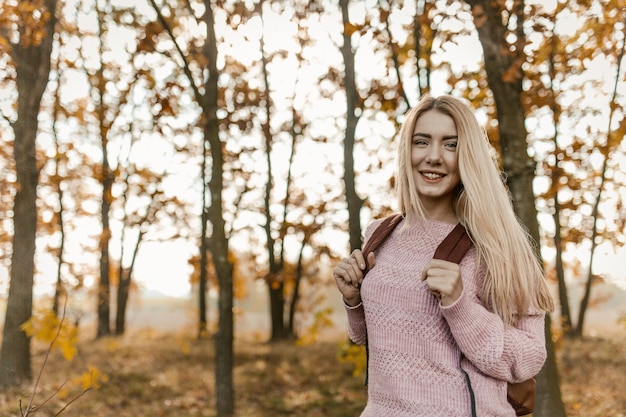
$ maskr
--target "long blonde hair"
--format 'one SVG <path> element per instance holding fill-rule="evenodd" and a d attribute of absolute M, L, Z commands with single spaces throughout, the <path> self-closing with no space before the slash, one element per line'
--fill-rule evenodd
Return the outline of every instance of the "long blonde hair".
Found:
<path fill-rule="evenodd" d="M 455 213 L 468 231 L 477 249 L 479 263 L 483 262 L 487 272 L 479 295 L 485 305 L 501 317 L 505 323 L 513 325 L 528 311 L 552 311 L 553 303 L 547 284 L 527 231 L 515 214 L 506 188 L 494 157 L 495 153 L 488 140 L 484 130 L 479 124 L 473 111 L 461 101 L 451 96 L 424 96 L 418 105 L 408 112 L 400 130 L 397 163 L 396 188 L 400 210 L 406 214 L 407 222 L 411 223 L 425 218 L 426 214 L 418 194 L 411 172 L 411 148 L 413 131 L 418 118 L 427 110 L 436 110 L 451 117 L 455 121 L 458 137 L 458 167 L 461 179 L 454 204 Z"/>

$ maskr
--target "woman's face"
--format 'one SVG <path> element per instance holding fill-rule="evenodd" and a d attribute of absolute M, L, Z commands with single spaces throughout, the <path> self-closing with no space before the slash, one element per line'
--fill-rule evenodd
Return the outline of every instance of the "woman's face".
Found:
<path fill-rule="evenodd" d="M 458 138 L 456 126 L 454 120 L 449 116 L 436 110 L 428 110 L 420 115 L 416 122 L 412 137 L 411 152 L 411 159 L 412 173 L 419 197 L 426 208 L 433 208 L 441 204 L 448 204 L 452 207 L 456 187 L 461 181 L 458 169 L 458 159 L 457 146 Z"/>

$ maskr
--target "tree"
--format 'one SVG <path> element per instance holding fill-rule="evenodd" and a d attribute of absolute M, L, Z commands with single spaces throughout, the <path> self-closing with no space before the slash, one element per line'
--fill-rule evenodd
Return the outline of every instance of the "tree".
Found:
<path fill-rule="evenodd" d="M 202 112 L 197 126 L 202 130 L 205 148 L 210 154 L 209 181 L 201 185 L 208 190 L 207 201 L 202 201 L 203 221 L 208 220 L 211 225 L 211 236 L 201 235 L 201 241 L 207 240 L 218 280 L 218 329 L 215 337 L 216 355 L 215 381 L 216 385 L 216 408 L 218 416 L 231 416 L 234 411 L 233 364 L 234 360 L 233 342 L 234 334 L 233 307 L 233 266 L 229 252 L 229 240 L 226 230 L 223 201 L 225 152 L 219 133 L 218 104 L 219 92 L 218 88 L 217 43 L 215 24 L 214 8 L 211 0 L 204 0 L 202 4 L 204 10 L 200 20 L 204 24 L 206 37 L 200 49 L 202 60 L 200 75 L 201 81 L 197 81 L 189 61 L 162 10 L 155 1 L 150 2 L 158 17 L 159 21 L 173 42 L 182 64 L 182 68 L 192 89 L 194 97 Z M 174 16 L 176 8 L 167 10 Z M 201 272 L 207 266 L 200 264 Z M 193 11 L 190 6 L 189 11 L 193 16 Z M 203 162 L 207 155 L 202 154 Z"/>
<path fill-rule="evenodd" d="M 258 125 L 262 137 L 266 163 L 265 184 L 262 198 L 263 206 L 247 208 L 252 211 L 257 210 L 263 214 L 263 230 L 266 243 L 265 254 L 259 254 L 260 262 L 267 263 L 267 270 L 262 270 L 259 275 L 266 283 L 269 291 L 271 330 L 270 342 L 296 337 L 296 313 L 300 296 L 301 283 L 306 275 L 304 265 L 306 258 L 304 249 L 308 247 L 315 253 L 323 249 L 313 243 L 311 237 L 322 227 L 325 208 L 333 199 L 327 195 L 319 199 L 312 198 L 312 194 L 299 189 L 294 182 L 294 171 L 298 162 L 297 148 L 304 141 L 312 141 L 304 115 L 296 103 L 307 97 L 302 79 L 308 63 L 303 55 L 315 46 L 314 41 L 309 38 L 307 24 L 318 15 L 318 10 L 303 2 L 289 4 L 260 1 L 255 11 L 261 19 L 262 25 L 259 40 L 261 53 L 260 74 L 262 89 L 256 95 L 260 100 L 248 100 L 248 106 L 259 109 L 258 115 L 249 122 Z M 298 25 L 291 35 L 291 48 L 268 50 L 265 46 L 266 29 L 264 15 L 266 11 L 291 15 Z M 247 83 L 245 87 L 253 97 L 257 91 Z M 283 71 L 292 73 L 289 80 L 279 76 Z M 285 70 L 287 57 L 296 62 Z M 286 163 L 280 156 L 287 152 Z M 300 246 L 299 253 L 290 249 Z"/>
<path fill-rule="evenodd" d="M 36 156 L 36 141 L 40 103 L 48 82 L 56 18 L 56 0 L 46 0 L 38 8 L 37 3 L 22 1 L 14 8 L 5 8 L 3 12 L 11 15 L 7 20 L 13 23 L 4 31 L 0 32 L 0 36 L 9 42 L 15 67 L 18 96 L 17 109 L 17 119 L 12 124 L 14 135 L 14 154 L 17 184 L 13 210 L 14 227 L 11 276 L 0 360 L 0 385 L 12 386 L 31 379 L 30 340 L 20 327 L 31 317 L 37 213 L 36 203 L 37 197 L 38 171 Z"/>
<path fill-rule="evenodd" d="M 111 280 L 114 270 L 114 256 L 111 252 L 111 244 L 113 235 L 115 195 L 114 188 L 121 174 L 120 161 L 116 159 L 115 144 L 124 143 L 127 129 L 131 131 L 131 136 L 135 133 L 132 128 L 136 125 L 141 126 L 141 118 L 136 117 L 135 121 L 127 120 L 126 115 L 131 114 L 136 105 L 134 97 L 142 76 L 150 83 L 150 75 L 140 69 L 136 70 L 131 64 L 133 56 L 126 50 L 124 55 L 117 53 L 113 53 L 114 47 L 108 40 L 111 32 L 122 27 L 123 23 L 118 23 L 110 16 L 118 16 L 121 22 L 129 21 L 133 24 L 138 24 L 137 16 L 131 8 L 118 8 L 108 1 L 94 3 L 97 22 L 96 30 L 85 34 L 97 42 L 97 59 L 83 61 L 84 70 L 89 78 L 89 97 L 94 104 L 94 110 L 87 117 L 95 118 L 96 129 L 90 133 L 99 143 L 101 158 L 95 176 L 101 188 L 100 201 L 100 223 L 102 228 L 99 238 L 99 274 L 97 294 L 97 338 L 111 335 Z M 137 47 L 129 43 L 128 48 Z M 133 147 L 131 138 L 128 146 Z"/>
<path fill-rule="evenodd" d="M 363 201 L 356 191 L 355 179 L 354 160 L 355 131 L 362 111 L 360 100 L 356 86 L 354 56 L 351 39 L 357 27 L 350 22 L 349 7 L 349 0 L 340 0 L 339 4 L 342 12 L 343 43 L 341 49 L 344 62 L 344 86 L 346 97 L 346 124 L 343 149 L 344 161 L 344 181 L 348 213 L 350 250 L 360 248 L 362 244 L 361 229 L 361 209 Z"/>
<path fill-rule="evenodd" d="M 212 158 L 211 176 L 208 184 L 210 192 L 210 204 L 208 208 L 208 214 L 212 227 L 212 232 L 209 246 L 212 253 L 219 284 L 218 331 L 216 337 L 216 379 L 217 416 L 229 416 L 234 413 L 233 365 L 234 361 L 233 342 L 234 334 L 233 311 L 233 267 L 229 257 L 229 244 L 225 228 L 225 221 L 223 217 L 223 204 L 222 195 L 223 187 L 224 153 L 218 130 L 219 121 L 217 116 L 218 98 L 217 43 L 216 39 L 214 17 L 210 0 L 205 0 L 205 8 L 204 21 L 207 29 L 207 38 L 204 49 L 204 55 L 208 63 L 208 75 L 205 81 L 205 88 L 206 92 L 202 103 L 205 140 L 208 140 Z"/>
<path fill-rule="evenodd" d="M 539 228 L 532 184 L 535 168 L 533 160 L 529 157 L 525 121 L 525 112 L 522 102 L 523 91 L 522 80 L 522 64 L 525 60 L 523 46 L 526 38 L 524 32 L 524 3 L 521 1 L 513 3 L 511 8 L 507 8 L 503 2 L 493 2 L 486 0 L 465 0 L 471 7 L 479 39 L 483 47 L 485 66 L 490 89 L 494 98 L 498 120 L 499 142 L 503 168 L 507 175 L 507 184 L 512 196 L 514 209 L 535 242 L 539 243 Z M 537 417 L 546 416 L 554 417 L 565 416 L 565 412 L 561 397 L 555 354 L 551 340 L 551 319 L 546 314 L 546 334 L 548 355 L 546 364 L 538 376 L 537 401 L 538 406 L 535 412 Z M 514 43 L 507 43 L 507 37 L 514 39 Z M 513 26 L 513 30 L 509 30 L 509 24 Z"/>
<path fill-rule="evenodd" d="M 57 274 L 52 309 L 56 316 L 60 316 L 60 303 L 62 295 L 65 294 L 66 289 L 62 277 L 62 270 L 64 262 L 65 238 L 66 238 L 64 217 L 65 215 L 63 182 L 61 172 L 61 167 L 64 163 L 63 151 L 61 153 L 61 146 L 56 125 L 56 121 L 58 117 L 60 101 L 59 96 L 59 90 L 57 87 L 55 94 L 52 129 L 55 145 L 55 152 L 54 165 L 55 169 L 53 177 L 56 187 L 56 191 L 58 199 L 58 206 L 56 213 L 57 225 L 60 236 L 57 250 L 58 256 Z"/>
<path fill-rule="evenodd" d="M 536 33 L 543 33 L 543 41 L 534 43 L 528 50 L 528 65 L 525 73 L 529 86 L 527 96 L 530 118 L 538 121 L 549 111 L 552 115 L 552 126 L 544 126 L 554 132 L 551 137 L 545 137 L 539 132 L 546 131 L 539 124 L 532 136 L 538 168 L 539 182 L 551 185 L 543 187 L 538 196 L 538 208 L 545 221 L 550 216 L 554 226 L 544 227 L 544 238 L 548 245 L 554 244 L 554 268 L 548 268 L 548 275 L 556 277 L 559 292 L 561 330 L 566 337 L 582 337 L 585 313 L 594 301 L 591 296 L 592 284 L 600 281 L 605 277 L 598 273 L 598 262 L 594 262 L 598 248 L 620 247 L 624 239 L 624 224 L 619 215 L 620 209 L 619 194 L 623 188 L 614 166 L 619 158 L 619 143 L 613 138 L 621 136 L 619 118 L 614 116 L 623 111 L 616 81 L 620 79 L 621 45 L 624 27 L 623 16 L 616 12 L 618 3 L 605 3 L 593 18 L 574 25 L 564 23 L 562 17 L 586 13 L 590 6 L 573 3 L 560 3 L 549 13 L 536 10 L 532 13 Z M 594 67 L 598 62 L 617 68 L 611 92 L 608 70 L 601 78 Z M 567 252 L 582 250 L 589 252 L 588 261 L 582 256 L 568 264 L 564 258 Z M 577 286 L 582 288 L 582 294 L 579 304 L 569 297 Z M 579 318 L 574 322 L 572 315 L 577 310 Z M 571 311 L 570 304 L 578 308 Z"/>
<path fill-rule="evenodd" d="M 599 225 L 599 208 L 602 201 L 603 193 L 608 181 L 607 178 L 611 156 L 623 141 L 624 135 L 626 128 L 626 123 L 622 121 L 620 130 L 614 132 L 611 128 L 617 107 L 616 99 L 626 43 L 626 21 L 625 19 L 621 50 L 620 50 L 617 58 L 616 76 L 610 103 L 610 109 L 606 131 L 607 133 L 606 141 L 600 149 L 603 160 L 600 170 L 600 179 L 597 193 L 593 206 L 592 215 L 593 221 L 591 229 L 591 245 L 589 261 L 589 267 L 586 281 L 584 294 L 580 306 L 575 335 L 579 338 L 583 336 L 583 331 L 584 321 L 590 299 L 591 287 L 594 277 L 593 270 L 592 270 L 598 242 L 597 241 Z"/>
<path fill-rule="evenodd" d="M 96 72 L 94 87 L 97 105 L 97 118 L 101 143 L 102 158 L 100 178 L 102 187 L 101 206 L 101 219 L 102 231 L 100 241 L 100 272 L 97 295 L 97 337 L 107 336 L 111 334 L 110 319 L 110 272 L 111 266 L 109 254 L 109 243 L 111 239 L 111 234 L 109 213 L 112 201 L 112 188 L 114 180 L 114 174 L 110 168 L 108 147 L 111 122 L 107 120 L 107 108 L 105 102 L 106 87 L 104 55 L 104 44 L 105 28 L 103 20 L 105 15 L 99 8 L 100 3 L 96 1 L 96 6 L 98 18 L 98 29 L 101 63 Z"/>
<path fill-rule="evenodd" d="M 555 194 L 554 203 L 554 214 L 553 214 L 555 225 L 554 239 L 554 244 L 556 252 L 555 257 L 555 270 L 557 278 L 559 298 L 561 309 L 561 326 L 564 327 L 566 333 L 571 331 L 572 324 L 564 272 L 563 257 L 564 243 L 562 237 L 560 217 L 561 219 L 561 205 L 559 201 L 557 190 L 554 190 Z M 550 86 L 550 105 L 552 113 L 554 126 L 554 135 L 553 140 L 555 149 L 553 154 L 558 155 L 563 153 L 559 145 L 558 128 L 560 119 L 562 112 L 556 101 L 557 92 L 555 85 L 556 73 L 555 66 L 556 55 L 559 48 L 559 40 L 553 30 L 551 38 L 549 60 Z M 557 187 L 563 174 L 556 162 L 551 177 L 552 187 Z M 554 12 L 556 17 L 557 11 Z"/>
<path fill-rule="evenodd" d="M 285 264 L 283 255 L 276 256 L 275 251 L 278 243 L 273 235 L 272 225 L 275 221 L 271 207 L 275 173 L 272 167 L 272 153 L 274 137 L 272 133 L 271 122 L 274 106 L 270 92 L 270 86 L 268 70 L 268 57 L 264 47 L 264 31 L 262 25 L 260 40 L 262 75 L 264 91 L 262 95 L 264 104 L 263 108 L 265 115 L 261 128 L 264 140 L 267 169 L 267 177 L 265 185 L 264 205 L 263 210 L 265 221 L 263 227 L 267 243 L 268 265 L 268 272 L 265 279 L 268 284 L 270 305 L 271 327 L 271 341 L 281 340 L 288 336 L 285 326 L 285 283 L 283 271 Z M 262 0 L 257 4 L 262 24 L 264 23 L 263 12 L 265 2 Z M 285 197 L 285 206 L 288 202 L 289 196 L 288 193 Z M 292 158 L 290 158 L 289 167 L 290 171 Z M 291 148 L 292 156 L 295 149 Z M 290 185 L 288 181 L 287 188 Z"/>
<path fill-rule="evenodd" d="M 117 296 L 115 320 L 115 335 L 124 335 L 126 320 L 126 309 L 133 281 L 133 275 L 139 250 L 143 242 L 149 238 L 150 229 L 168 229 L 162 225 L 158 224 L 159 214 L 172 206 L 171 211 L 175 213 L 178 201 L 167 197 L 161 188 L 160 180 L 164 175 L 133 167 L 127 167 L 127 173 L 124 180 L 125 184 L 123 213 L 124 211 L 123 228 L 120 237 L 121 252 L 117 274 Z M 140 206 L 133 209 L 128 208 L 128 201 L 133 199 L 138 200 L 144 199 L 148 202 L 147 206 Z M 136 236 L 133 243 L 127 245 L 128 233 L 135 233 Z M 130 260 L 125 259 L 125 251 L 126 246 L 131 249 Z M 169 234 L 160 240 L 169 240 L 177 236 Z"/>
<path fill-rule="evenodd" d="M 73 319 L 78 320 L 81 312 L 72 307 L 71 298 L 73 292 L 84 288 L 84 283 L 96 275 L 97 267 L 97 238 L 80 227 L 87 218 L 91 219 L 90 203 L 97 200 L 97 183 L 92 180 L 95 176 L 92 155 L 89 150 L 92 145 L 87 117 L 91 114 L 86 101 L 82 97 L 77 99 L 67 94 L 68 90 L 78 93 L 87 91 L 85 60 L 89 60 L 89 52 L 82 49 L 91 39 L 90 33 L 81 33 L 74 19 L 80 19 L 79 11 L 74 15 L 67 7 L 59 15 L 56 26 L 55 49 L 52 60 L 49 86 L 51 98 L 42 102 L 40 120 L 50 119 L 50 130 L 37 138 L 41 159 L 38 188 L 37 260 L 48 258 L 56 263 L 56 287 L 51 309 L 59 313 L 61 296 L 68 296 L 69 315 L 76 315 Z M 46 269 L 36 268 L 35 282 L 46 275 Z M 78 142 L 77 136 L 85 139 Z M 86 88 L 81 88 L 82 80 Z"/>

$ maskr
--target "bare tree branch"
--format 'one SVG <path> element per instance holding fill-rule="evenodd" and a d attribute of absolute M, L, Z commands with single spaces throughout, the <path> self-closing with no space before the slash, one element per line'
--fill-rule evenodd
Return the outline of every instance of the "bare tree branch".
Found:
<path fill-rule="evenodd" d="M 151 5 L 157 14 L 159 20 L 170 37 L 175 46 L 178 53 L 183 62 L 183 70 L 189 81 L 195 97 L 199 104 L 204 108 L 204 95 L 200 91 L 194 80 L 189 64 L 183 51 L 174 35 L 171 27 L 163 15 L 160 9 L 154 0 L 150 0 Z"/>

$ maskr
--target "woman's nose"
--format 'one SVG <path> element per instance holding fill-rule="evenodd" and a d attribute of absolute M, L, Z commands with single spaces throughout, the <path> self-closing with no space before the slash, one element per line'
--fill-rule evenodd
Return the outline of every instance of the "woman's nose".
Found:
<path fill-rule="evenodd" d="M 439 147 L 437 146 L 433 146 L 431 145 L 428 151 L 426 162 L 432 164 L 437 164 L 441 162 L 441 151 Z"/>

